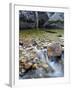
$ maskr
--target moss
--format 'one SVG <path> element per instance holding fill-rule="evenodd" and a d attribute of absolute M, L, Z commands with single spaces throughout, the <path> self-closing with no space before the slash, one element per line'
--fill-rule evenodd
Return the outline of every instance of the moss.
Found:
<path fill-rule="evenodd" d="M 58 39 L 58 35 L 59 35 L 63 36 L 64 32 L 64 30 L 60 29 L 28 29 L 24 30 L 20 30 L 19 35 L 19 37 L 25 40 L 25 39 L 32 40 L 30 39 L 41 40 L 41 41 L 44 40 L 48 40 L 52 41 L 53 40 L 57 40 Z"/>
<path fill-rule="evenodd" d="M 58 20 L 54 21 L 49 21 L 48 20 L 49 24 L 55 23 L 59 23 L 64 24 L 64 21 Z"/>

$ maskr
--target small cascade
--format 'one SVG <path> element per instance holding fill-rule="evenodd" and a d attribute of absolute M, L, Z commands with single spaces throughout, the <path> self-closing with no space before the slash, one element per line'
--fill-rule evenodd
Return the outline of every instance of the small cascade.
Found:
<path fill-rule="evenodd" d="M 45 63 L 46 63 L 52 68 L 54 72 L 51 72 L 47 74 L 51 77 L 57 77 L 61 76 L 59 77 L 63 76 L 64 73 L 63 72 L 62 68 L 62 64 L 55 62 L 56 60 L 54 58 L 50 58 L 55 60 L 49 60 L 48 56 L 47 49 L 42 49 L 38 50 L 37 47 L 34 47 L 36 52 L 39 59 L 40 60 Z M 63 59 L 63 54 L 62 57 Z"/>
<path fill-rule="evenodd" d="M 49 76 L 54 77 L 62 77 L 64 74 L 62 67 L 63 67 L 62 64 L 58 63 L 57 63 L 54 61 L 49 61 L 48 63 L 52 68 L 54 71 L 55 72 L 51 72 L 50 71 Z"/>

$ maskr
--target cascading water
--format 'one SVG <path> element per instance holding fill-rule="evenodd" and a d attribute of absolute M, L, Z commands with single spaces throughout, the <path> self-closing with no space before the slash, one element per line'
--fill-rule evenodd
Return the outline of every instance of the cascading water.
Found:
<path fill-rule="evenodd" d="M 48 64 L 53 70 L 55 72 L 50 72 L 49 71 L 48 76 L 53 77 L 59 77 L 63 76 L 64 72 L 63 74 L 62 65 L 62 64 L 55 62 L 55 58 L 50 58 L 54 60 L 49 60 L 48 56 L 47 49 L 42 49 L 38 50 L 35 46 L 35 50 L 39 59 L 43 62 Z"/>
<path fill-rule="evenodd" d="M 27 74 L 26 74 L 22 77 L 23 79 L 26 78 L 37 78 L 42 77 L 40 78 L 45 77 L 62 77 L 64 73 L 63 74 L 62 64 L 55 62 L 56 61 L 55 58 L 52 57 L 51 59 L 47 57 L 49 56 L 48 55 L 47 48 L 43 48 L 39 49 L 35 46 L 32 46 L 32 47 L 34 51 L 35 52 L 36 52 L 38 60 L 39 60 L 44 63 L 47 64 L 48 64 L 48 68 L 50 67 L 51 69 L 49 69 L 47 70 L 49 71 L 45 71 L 43 68 L 39 68 L 35 70 L 30 70 L 32 71 L 27 72 Z M 29 56 L 27 52 L 25 53 L 28 57 Z M 63 60 L 63 55 L 62 58 Z M 52 69 L 52 71 L 50 70 Z"/>
<path fill-rule="evenodd" d="M 53 68 L 54 72 L 51 73 L 51 72 L 48 74 L 49 76 L 54 77 L 59 77 L 63 76 L 62 65 L 53 61 L 54 62 L 49 62 L 49 65 Z"/>
<path fill-rule="evenodd" d="M 39 59 L 40 60 L 44 63 L 46 63 L 46 59 L 44 51 L 44 49 L 42 49 L 38 50 L 37 47 L 34 47 L 34 49 L 37 54 L 37 56 Z"/>

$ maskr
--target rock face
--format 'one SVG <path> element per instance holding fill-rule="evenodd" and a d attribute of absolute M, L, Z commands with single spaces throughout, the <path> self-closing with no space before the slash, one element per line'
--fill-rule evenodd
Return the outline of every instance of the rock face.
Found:
<path fill-rule="evenodd" d="M 30 28 L 34 28 L 35 26 L 35 12 L 31 11 L 20 11 L 19 14 L 20 12 L 19 17 L 19 21 L 20 19 L 19 24 L 19 28 L 21 29 L 25 29 L 28 28 L 26 29 Z"/>
<path fill-rule="evenodd" d="M 35 23 L 30 22 L 32 23 L 26 22 L 21 21 L 19 25 L 20 25 L 20 29 L 30 29 L 35 27 Z"/>
<path fill-rule="evenodd" d="M 47 27 L 52 28 L 59 28 L 63 29 L 64 27 L 64 14 L 62 13 L 54 12 L 56 13 L 51 13 L 53 14 L 48 13 L 49 19 L 48 20 L 44 25 L 44 27 L 49 28 Z"/>
<path fill-rule="evenodd" d="M 19 28 L 22 29 L 26 29 L 27 27 L 27 29 L 31 28 L 35 28 L 36 26 L 36 22 L 38 19 L 38 27 L 43 28 L 58 28 L 63 29 L 64 27 L 64 13 L 58 12 L 37 12 L 38 14 L 38 16 L 36 16 L 35 11 L 20 11 L 19 14 Z"/>
<path fill-rule="evenodd" d="M 64 18 L 63 13 L 54 12 L 56 13 L 52 14 L 49 18 L 49 21 L 57 21 L 58 20 L 63 21 Z"/>

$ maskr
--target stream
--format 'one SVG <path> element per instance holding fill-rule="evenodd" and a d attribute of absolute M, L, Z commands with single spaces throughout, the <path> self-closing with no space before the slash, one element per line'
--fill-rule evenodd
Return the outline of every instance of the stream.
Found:
<path fill-rule="evenodd" d="M 50 72 L 49 71 L 48 76 L 53 77 L 62 77 L 64 73 L 63 72 L 63 68 L 62 64 L 56 62 L 55 58 L 51 58 L 51 60 L 49 60 L 47 52 L 47 49 L 37 50 L 37 48 L 35 47 L 37 55 L 38 55 L 39 59 L 43 62 L 48 64 L 54 71 L 55 72 Z M 61 57 L 62 61 L 64 57 L 62 52 L 62 59 Z"/>
<path fill-rule="evenodd" d="M 42 62 L 48 64 L 49 67 L 47 68 L 51 68 L 51 69 L 47 71 L 42 68 L 39 68 L 35 70 L 31 70 L 26 73 L 23 77 L 19 77 L 24 79 L 33 78 L 38 78 L 51 77 L 63 77 L 64 75 L 64 65 L 57 62 L 56 61 L 55 59 L 57 59 L 53 57 L 49 58 L 48 57 L 47 49 L 45 48 L 46 49 L 43 48 L 39 49 L 38 50 L 36 46 L 32 46 L 34 52 L 36 52 L 37 56 L 38 59 Z M 65 60 L 64 59 L 64 53 L 62 53 L 61 57 L 61 61 Z"/>

